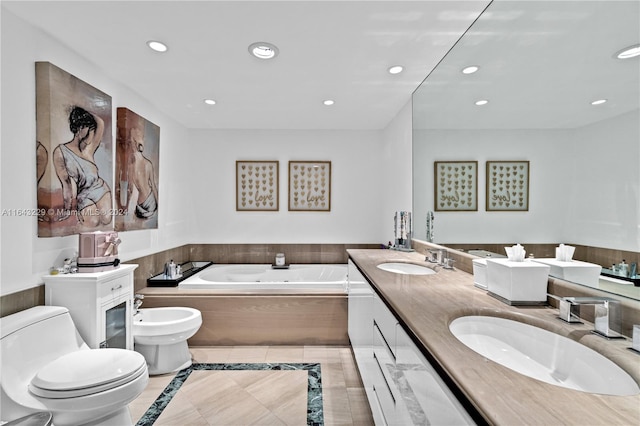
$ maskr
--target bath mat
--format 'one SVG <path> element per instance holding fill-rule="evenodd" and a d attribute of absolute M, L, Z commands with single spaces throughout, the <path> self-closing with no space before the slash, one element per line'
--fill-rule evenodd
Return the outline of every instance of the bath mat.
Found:
<path fill-rule="evenodd" d="M 306 370 L 308 374 L 307 387 L 307 425 L 319 426 L 324 424 L 323 415 L 323 409 L 321 375 L 320 363 L 194 363 L 189 367 L 180 371 L 176 375 L 136 424 L 136 426 L 152 426 L 193 371 L 205 370 L 232 371 L 248 370 L 259 371 L 281 371 Z"/>

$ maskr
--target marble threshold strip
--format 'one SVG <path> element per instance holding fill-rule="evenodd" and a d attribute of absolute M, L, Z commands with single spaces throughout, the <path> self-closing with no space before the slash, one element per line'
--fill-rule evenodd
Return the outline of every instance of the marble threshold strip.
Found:
<path fill-rule="evenodd" d="M 266 371 L 306 370 L 308 374 L 307 395 L 307 426 L 324 426 L 321 374 L 321 368 L 319 363 L 196 363 L 178 372 L 172 380 L 136 424 L 136 426 L 152 426 L 193 371 L 198 370 L 215 370 L 238 371 L 243 370 Z"/>

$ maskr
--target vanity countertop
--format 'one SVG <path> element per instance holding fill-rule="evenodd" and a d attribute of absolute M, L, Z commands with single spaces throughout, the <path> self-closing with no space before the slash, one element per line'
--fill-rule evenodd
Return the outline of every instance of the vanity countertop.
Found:
<path fill-rule="evenodd" d="M 404 275 L 387 272 L 375 267 L 382 262 L 409 262 L 428 266 L 423 255 L 416 252 L 408 253 L 386 250 L 370 250 L 350 249 L 348 254 L 394 312 L 405 328 L 439 364 L 489 424 L 504 425 L 529 424 L 551 425 L 562 424 L 597 425 L 640 425 L 640 396 L 612 396 L 587 393 L 555 386 L 524 376 L 485 358 L 465 346 L 452 335 L 448 327 L 453 318 L 468 315 L 487 315 L 506 317 L 547 329 L 578 341 L 612 359 L 640 383 L 640 356 L 629 350 L 631 339 L 610 341 L 590 333 L 594 326 L 590 323 L 568 325 L 557 319 L 558 310 L 551 307 L 524 307 L 510 306 L 488 295 L 486 291 L 473 286 L 473 275 L 457 270 L 438 269 L 437 275 Z"/>

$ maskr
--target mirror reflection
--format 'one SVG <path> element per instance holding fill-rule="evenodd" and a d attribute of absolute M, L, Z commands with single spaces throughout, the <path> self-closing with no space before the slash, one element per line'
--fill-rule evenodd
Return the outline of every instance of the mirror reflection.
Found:
<path fill-rule="evenodd" d="M 494 0 L 481 16 L 413 94 L 413 188 L 414 238 L 428 241 L 426 225 L 429 212 L 433 212 L 433 242 L 454 247 L 488 244 L 558 245 L 562 243 L 616 250 L 636 257 L 626 262 L 637 262 L 640 248 L 640 55 L 623 59 L 616 55 L 626 48 L 637 48 L 640 41 L 640 1 L 506 1 Z M 529 203 L 526 211 L 488 211 L 486 161 L 529 162 Z M 438 209 L 434 162 L 477 161 L 477 208 L 473 211 L 443 211 Z M 640 288 L 616 282 L 611 292 L 631 293 L 630 297 L 640 298 Z"/>

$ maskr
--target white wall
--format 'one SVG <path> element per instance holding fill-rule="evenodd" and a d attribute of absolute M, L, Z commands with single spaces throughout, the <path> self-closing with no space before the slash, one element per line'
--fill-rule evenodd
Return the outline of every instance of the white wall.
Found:
<path fill-rule="evenodd" d="M 384 176 L 383 183 L 383 192 L 385 196 L 385 200 L 381 208 L 383 219 L 384 243 L 393 242 L 394 236 L 394 215 L 396 211 L 413 211 L 412 206 L 412 104 L 410 100 L 399 112 L 395 118 L 385 129 L 383 135 L 384 140 L 383 153 L 383 158 L 379 173 Z M 414 228 L 416 218 L 412 217 L 414 221 Z"/>
<path fill-rule="evenodd" d="M 572 191 L 565 193 L 570 199 L 570 207 L 567 211 L 567 241 L 588 245 L 640 252 L 640 127 L 638 123 L 640 111 L 635 111 L 579 129 L 574 134 L 573 147 L 570 157 L 574 164 Z"/>
<path fill-rule="evenodd" d="M 381 243 L 384 234 L 381 225 L 381 207 L 384 203 L 382 163 L 382 131 L 258 130 L 191 130 L 189 143 L 190 163 L 189 174 L 192 178 L 188 188 L 196 201 L 195 221 L 198 231 L 193 237 L 193 243 Z M 279 212 L 237 212 L 235 196 L 235 164 L 236 160 L 279 160 Z M 331 161 L 331 212 L 288 212 L 288 164 L 289 160 Z"/>
<path fill-rule="evenodd" d="M 414 211 L 424 215 L 426 211 L 433 210 L 433 161 L 478 160 L 478 212 L 435 212 L 435 242 L 458 243 L 487 243 L 504 242 L 556 243 L 564 242 L 631 251 L 640 251 L 640 133 L 637 110 L 627 114 L 578 129 L 560 130 L 517 130 L 415 131 L 414 164 L 422 164 L 414 169 L 414 181 L 416 185 L 414 196 Z M 530 196 L 528 212 L 485 212 L 486 181 L 484 164 L 488 160 L 530 160 Z M 425 239 L 423 226 L 418 232 L 417 238 Z"/>
<path fill-rule="evenodd" d="M 410 101 L 384 131 L 366 131 L 188 130 L 138 96 L 135 91 L 112 79 L 83 58 L 7 11 L 2 9 L 1 82 L 2 91 L 0 168 L 1 174 L 0 210 L 33 209 L 36 205 L 35 140 L 35 61 L 48 61 L 112 96 L 114 120 L 116 107 L 126 107 L 160 126 L 159 226 L 157 230 L 141 230 L 121 233 L 120 257 L 124 261 L 188 243 L 382 243 L 393 239 L 392 217 L 395 210 L 411 210 L 411 113 Z M 58 265 L 77 250 L 77 236 L 38 238 L 36 217 L 0 215 L 0 294 L 4 295 L 39 285 L 51 266 Z M 235 160 L 267 159 L 280 161 L 280 210 L 276 212 L 235 212 Z M 287 164 L 288 160 L 328 160 L 332 162 L 331 212 L 289 212 L 287 200 Z"/>
<path fill-rule="evenodd" d="M 566 161 L 573 149 L 572 140 L 568 131 L 502 130 L 469 130 L 459 131 L 447 130 L 437 131 L 423 130 L 414 132 L 414 164 L 420 163 L 414 169 L 414 181 L 416 185 L 414 195 L 414 210 L 424 216 L 428 210 L 434 211 L 434 180 L 433 161 L 478 160 L 478 212 L 434 212 L 435 242 L 458 243 L 509 242 L 549 243 L 563 240 L 565 221 L 564 206 L 564 195 L 570 176 Z M 529 210 L 525 212 L 502 212 L 485 210 L 486 179 L 485 164 L 489 160 L 530 160 Z M 418 225 L 422 225 L 416 238 L 426 240 L 423 219 Z"/>
<path fill-rule="evenodd" d="M 35 135 L 35 61 L 48 61 L 112 96 L 113 120 L 115 124 L 116 107 L 127 107 L 161 127 L 160 143 L 159 230 L 123 232 L 120 258 L 126 260 L 186 243 L 190 233 L 191 200 L 181 189 L 182 170 L 187 170 L 187 156 L 182 147 L 188 142 L 186 129 L 159 111 L 131 90 L 110 78 L 72 51 L 3 9 L 2 13 L 1 76 L 2 97 L 1 110 L 1 189 L 0 210 L 31 209 L 36 208 Z M 1 249 L 0 293 L 6 294 L 34 286 L 42 282 L 41 278 L 53 264 L 57 264 L 77 250 L 77 236 L 46 238 L 38 238 L 36 216 L 16 216 L 8 213 L 0 217 Z"/>

